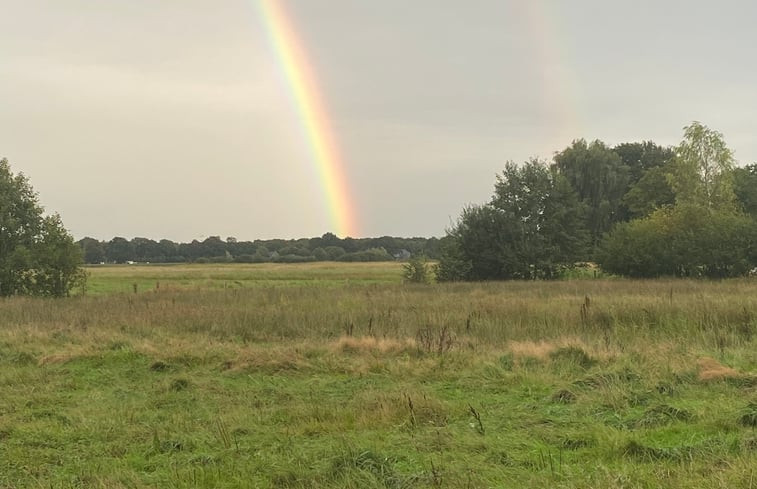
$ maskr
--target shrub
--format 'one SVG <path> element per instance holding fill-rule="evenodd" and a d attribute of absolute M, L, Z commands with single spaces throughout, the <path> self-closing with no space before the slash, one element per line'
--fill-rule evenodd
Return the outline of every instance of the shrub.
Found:
<path fill-rule="evenodd" d="M 408 262 L 403 265 L 403 278 L 406 282 L 413 283 L 427 284 L 432 281 L 432 277 L 430 267 L 427 260 L 424 256 L 417 256 L 411 258 Z"/>

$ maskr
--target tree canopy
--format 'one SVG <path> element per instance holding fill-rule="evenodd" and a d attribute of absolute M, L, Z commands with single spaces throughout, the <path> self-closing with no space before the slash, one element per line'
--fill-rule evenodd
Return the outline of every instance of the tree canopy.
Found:
<path fill-rule="evenodd" d="M 1 159 L 0 164 L 0 296 L 5 296 L 26 294 L 58 297 L 68 295 L 74 286 L 82 282 L 85 276 L 80 267 L 82 260 L 80 248 L 75 244 L 73 238 L 64 227 L 59 215 L 55 214 L 46 216 L 30 183 L 22 173 L 16 174 L 12 172 L 7 159 Z"/>
<path fill-rule="evenodd" d="M 585 246 L 587 235 L 584 223 L 584 212 L 582 204 L 566 179 L 544 162 L 532 158 L 520 167 L 511 162 L 506 164 L 505 169 L 497 178 L 494 195 L 489 204 L 468 207 L 447 235 L 454 243 L 448 243 L 442 254 L 437 275 L 443 280 L 472 280 L 553 278 L 565 263 L 570 263 L 578 259 Z"/>

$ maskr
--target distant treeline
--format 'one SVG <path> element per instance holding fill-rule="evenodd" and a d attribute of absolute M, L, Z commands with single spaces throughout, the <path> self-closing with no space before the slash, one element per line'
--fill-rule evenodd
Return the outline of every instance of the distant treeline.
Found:
<path fill-rule="evenodd" d="M 386 236 L 377 238 L 340 238 L 329 232 L 320 237 L 285 240 L 281 239 L 240 241 L 233 237 L 211 236 L 201 241 L 195 240 L 188 243 L 178 243 L 165 239 L 157 241 L 148 238 L 136 237 L 130 240 L 122 237 L 115 237 L 108 242 L 86 237 L 77 242 L 82 249 L 85 262 L 89 264 L 141 262 L 160 263 L 183 263 L 187 262 L 204 263 L 256 263 L 271 262 L 290 263 L 322 261 L 364 262 L 402 260 L 422 255 L 435 260 L 439 255 L 439 238 L 402 238 Z"/>

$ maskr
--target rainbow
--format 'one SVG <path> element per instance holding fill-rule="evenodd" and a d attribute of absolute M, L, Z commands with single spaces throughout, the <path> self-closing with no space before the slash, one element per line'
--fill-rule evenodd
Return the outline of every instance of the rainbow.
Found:
<path fill-rule="evenodd" d="M 259 0 L 261 15 L 271 42 L 292 95 L 295 107 L 302 124 L 307 142 L 312 153 L 313 163 L 316 167 L 329 215 L 336 234 L 343 237 L 358 235 L 354 202 L 351 197 L 346 174 L 339 152 L 335 136 L 330 126 L 328 115 L 320 93 L 315 75 L 309 64 L 306 54 L 299 41 L 294 27 L 282 5 L 280 0 Z"/>

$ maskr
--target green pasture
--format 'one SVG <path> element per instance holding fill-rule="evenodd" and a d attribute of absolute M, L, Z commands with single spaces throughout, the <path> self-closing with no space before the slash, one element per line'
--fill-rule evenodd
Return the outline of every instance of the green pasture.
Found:
<path fill-rule="evenodd" d="M 716 282 L 601 280 L 413 285 L 400 282 L 400 264 L 266 265 L 100 267 L 91 269 L 90 293 L 60 300 L 11 298 L 0 303 L 0 488 L 249 488 L 492 488 L 499 487 L 624 488 L 748 488 L 757 485 L 757 282 L 746 280 Z"/>
<path fill-rule="evenodd" d="M 351 284 L 400 283 L 402 264 L 394 262 L 361 263 L 316 262 L 305 264 L 173 264 L 91 265 L 84 268 L 88 273 L 86 294 L 101 294 L 133 292 L 136 284 L 137 292 L 165 289 L 196 289 L 221 288 L 228 289 L 254 287 L 307 285 L 328 286 L 338 286 Z"/>

